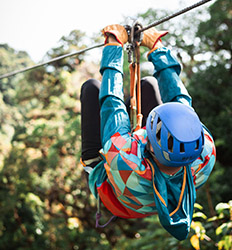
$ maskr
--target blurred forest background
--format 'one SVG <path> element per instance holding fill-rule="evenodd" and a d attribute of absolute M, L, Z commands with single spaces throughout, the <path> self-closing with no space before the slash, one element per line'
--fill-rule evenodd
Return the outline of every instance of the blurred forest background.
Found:
<path fill-rule="evenodd" d="M 158 250 L 219 249 L 232 250 L 232 192 L 231 188 L 232 168 L 232 62 L 232 0 L 218 0 L 208 8 L 202 7 L 165 23 L 156 28 L 169 30 L 169 35 L 162 40 L 166 46 L 171 48 L 183 66 L 182 79 L 193 98 L 193 105 L 203 122 L 213 134 L 217 150 L 217 162 L 208 182 L 197 193 L 197 202 L 190 234 L 185 241 L 179 242 L 172 237 L 161 227 L 157 216 L 141 219 L 124 220 L 120 218 L 103 229 L 95 228 L 96 201 L 89 192 L 82 167 L 79 163 L 81 142 L 80 133 L 80 89 L 83 82 L 90 78 L 100 79 L 99 68 L 100 52 L 97 60 L 91 60 L 91 53 L 65 59 L 44 67 L 0 81 L 0 245 L 0 249 L 64 249 L 109 250 L 125 249 Z M 100 40 L 100 32 L 93 38 L 87 37 L 83 31 L 73 30 L 69 35 L 61 38 L 57 47 L 50 49 L 44 59 L 49 59 L 93 45 Z M 17 51 L 5 44 L 0 44 L 0 75 L 34 64 L 26 52 Z M 138 13 L 141 23 L 145 26 L 169 14 L 166 10 L 149 9 L 146 13 Z M 140 48 L 143 54 L 142 75 L 151 74 L 149 63 L 146 63 L 146 49 Z M 125 82 L 128 82 L 128 62 L 125 54 Z M 111 216 L 103 209 L 103 222 Z"/>

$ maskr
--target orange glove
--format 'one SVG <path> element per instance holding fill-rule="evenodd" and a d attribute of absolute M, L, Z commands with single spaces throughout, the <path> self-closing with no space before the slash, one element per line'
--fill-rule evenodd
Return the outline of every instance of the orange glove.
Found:
<path fill-rule="evenodd" d="M 128 35 L 126 29 L 122 26 L 118 24 L 113 24 L 115 25 L 109 25 L 105 27 L 102 31 L 103 34 L 105 38 L 105 44 L 109 42 L 109 36 L 113 35 L 115 38 L 117 43 L 118 41 L 121 45 L 122 47 L 128 40 Z"/>
<path fill-rule="evenodd" d="M 149 48 L 150 49 L 150 53 L 149 51 L 148 55 L 157 49 L 163 47 L 163 45 L 160 38 L 164 36 L 169 32 L 167 31 L 158 31 L 154 28 L 150 28 L 150 29 L 144 31 L 143 35 L 143 39 L 141 43 L 141 45 Z"/>

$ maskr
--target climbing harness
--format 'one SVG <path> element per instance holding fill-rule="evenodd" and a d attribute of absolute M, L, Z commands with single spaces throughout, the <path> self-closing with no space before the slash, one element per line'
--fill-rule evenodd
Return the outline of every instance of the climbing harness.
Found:
<path fill-rule="evenodd" d="M 28 67 L 8 73 L 1 75 L 0 76 L 0 80 L 4 78 L 8 78 L 20 73 L 22 73 L 48 64 L 61 60 L 65 58 L 70 57 L 81 54 L 85 53 L 87 51 L 97 48 L 103 47 L 104 45 L 104 43 L 103 43 L 85 49 L 67 54 L 60 56 L 57 57 L 45 62 L 37 64 L 33 66 Z M 173 14 L 163 18 L 143 28 L 136 31 L 135 30 L 136 35 L 152 27 L 154 27 L 171 19 L 185 13 L 208 2 L 213 1 L 211 0 L 203 0 L 183 9 Z"/>

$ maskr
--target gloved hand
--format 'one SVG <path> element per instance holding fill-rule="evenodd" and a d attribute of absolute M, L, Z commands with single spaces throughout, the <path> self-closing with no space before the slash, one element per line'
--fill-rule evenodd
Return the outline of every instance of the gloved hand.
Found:
<path fill-rule="evenodd" d="M 103 34 L 105 38 L 105 44 L 109 42 L 113 42 L 115 36 L 116 41 L 114 42 L 117 42 L 121 44 L 122 47 L 128 40 L 128 35 L 126 29 L 122 26 L 118 24 L 113 24 L 115 25 L 109 25 L 105 27 L 102 31 Z M 113 35 L 114 37 L 111 36 Z"/>
<path fill-rule="evenodd" d="M 143 35 L 143 39 L 141 43 L 141 45 L 149 48 L 150 50 L 149 54 L 159 48 L 163 47 L 163 45 L 160 38 L 164 36 L 169 32 L 167 31 L 159 31 L 155 28 L 151 28 L 149 29 L 144 31 Z"/>

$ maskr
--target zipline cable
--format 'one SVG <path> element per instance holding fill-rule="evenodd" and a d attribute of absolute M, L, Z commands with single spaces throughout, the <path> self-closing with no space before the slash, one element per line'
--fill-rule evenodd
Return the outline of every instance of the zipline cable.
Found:
<path fill-rule="evenodd" d="M 210 1 L 213 1 L 211 0 L 203 0 L 201 1 L 196 3 L 177 12 L 173 14 L 163 18 L 143 28 L 137 31 L 138 32 L 142 32 L 148 29 L 158 25 L 167 21 L 173 18 L 191 10 L 204 4 Z"/>
<path fill-rule="evenodd" d="M 21 73 L 49 64 L 63 59 L 69 57 L 81 54 L 93 49 L 102 47 L 104 46 L 104 42 L 103 44 L 94 45 L 94 46 L 75 52 L 74 52 L 60 56 L 57 57 L 42 63 L 37 64 L 33 66 L 28 67 L 8 73 L 4 74 L 0 76 L 0 80 L 4 78 L 8 78 L 17 74 Z M 210 1 L 213 1 L 211 0 L 203 0 L 183 9 L 173 14 L 163 18 L 137 31 L 138 32 L 142 32 L 148 29 L 158 25 L 167 21 L 175 17 L 185 13 Z"/>
<path fill-rule="evenodd" d="M 23 69 L 14 71 L 10 73 L 5 74 L 0 76 L 0 80 L 4 78 L 7 78 L 23 72 L 29 71 L 30 70 L 35 69 L 42 66 L 58 61 L 66 58 L 69 57 L 81 54 L 93 49 L 98 48 L 104 46 L 104 42 L 103 44 L 99 44 L 85 49 L 67 54 L 60 56 L 57 57 L 42 63 L 37 64 L 33 66 L 27 67 Z"/>

